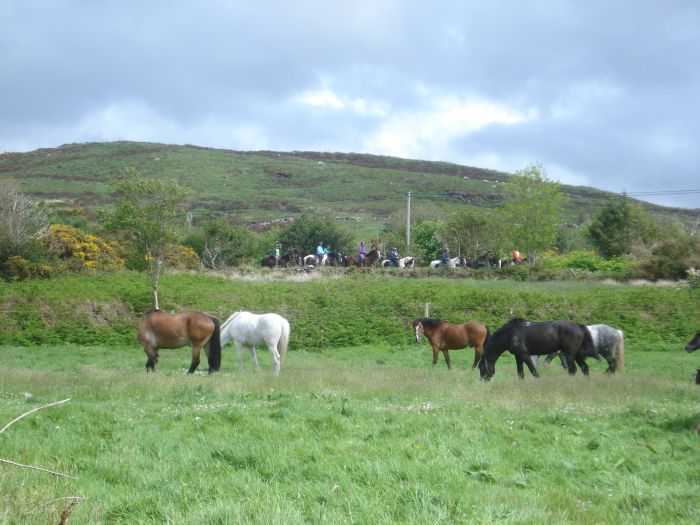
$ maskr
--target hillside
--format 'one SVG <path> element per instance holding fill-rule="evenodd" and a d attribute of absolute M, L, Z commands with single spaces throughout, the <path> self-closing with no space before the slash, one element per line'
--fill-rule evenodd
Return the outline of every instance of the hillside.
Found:
<path fill-rule="evenodd" d="M 111 204 L 108 183 L 125 167 L 135 167 L 145 176 L 172 177 L 193 190 L 190 207 L 199 219 L 215 216 L 234 216 L 243 223 L 271 221 L 295 216 L 307 210 L 334 217 L 356 220 L 367 228 L 405 206 L 407 192 L 411 189 L 415 205 L 441 206 L 446 210 L 465 204 L 481 207 L 493 207 L 502 198 L 500 185 L 511 175 L 495 171 L 440 162 L 418 161 L 364 154 L 301 152 L 244 152 L 203 148 L 190 145 L 178 146 L 147 143 L 113 142 L 104 143 L 71 144 L 51 149 L 41 149 L 26 153 L 8 153 L 0 155 L 0 176 L 15 179 L 26 192 L 51 204 L 56 210 L 90 209 Z M 610 194 L 588 187 L 563 186 L 564 191 L 571 196 L 568 221 L 577 223 L 597 210 Z M 668 208 L 644 204 L 653 213 L 687 222 L 698 218 L 698 211 Z"/>

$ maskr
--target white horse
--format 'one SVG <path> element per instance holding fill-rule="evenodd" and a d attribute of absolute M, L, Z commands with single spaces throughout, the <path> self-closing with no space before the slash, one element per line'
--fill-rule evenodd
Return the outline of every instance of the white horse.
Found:
<path fill-rule="evenodd" d="M 459 256 L 448 260 L 448 266 L 451 268 L 455 268 L 461 266 L 466 266 L 466 261 L 465 256 L 461 255 Z M 443 267 L 444 263 L 440 260 L 432 260 L 429 267 L 434 268 Z"/>
<path fill-rule="evenodd" d="M 278 314 L 270 313 L 259 315 L 244 311 L 240 311 L 231 315 L 221 326 L 221 347 L 233 340 L 238 357 L 240 370 L 243 371 L 243 348 L 248 348 L 257 371 L 260 371 L 256 353 L 255 347 L 265 345 L 271 353 L 273 363 L 272 370 L 274 374 L 279 374 L 280 369 L 283 364 L 290 336 L 290 327 L 288 321 Z"/>
<path fill-rule="evenodd" d="M 320 266 L 324 266 L 328 264 L 328 254 L 324 254 L 321 259 L 319 263 L 319 256 L 313 254 L 309 254 L 303 258 L 303 262 L 305 266 L 310 266 L 318 264 Z"/>
<path fill-rule="evenodd" d="M 397 259 L 398 267 L 401 268 L 413 268 L 415 265 L 415 258 L 410 256 L 407 256 Z M 386 259 L 381 262 L 380 266 L 385 268 L 393 266 L 390 259 Z"/>

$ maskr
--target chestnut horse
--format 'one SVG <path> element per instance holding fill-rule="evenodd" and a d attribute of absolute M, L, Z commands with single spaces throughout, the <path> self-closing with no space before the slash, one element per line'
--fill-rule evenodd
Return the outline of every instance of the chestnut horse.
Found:
<path fill-rule="evenodd" d="M 416 341 L 420 342 L 421 336 L 425 335 L 431 345 L 433 354 L 432 364 L 435 365 L 440 351 L 442 351 L 449 370 L 451 366 L 448 350 L 464 349 L 470 345 L 476 350 L 472 368 L 476 367 L 483 354 L 484 346 L 490 335 L 489 327 L 477 321 L 471 321 L 461 324 L 454 324 L 439 319 L 423 318 L 416 318 L 413 323 Z"/>
<path fill-rule="evenodd" d="M 217 319 L 203 312 L 189 311 L 173 314 L 167 313 L 157 309 L 153 309 L 148 312 L 138 328 L 137 335 L 148 357 L 146 371 L 155 371 L 155 366 L 158 361 L 158 350 L 163 348 L 168 349 L 180 348 L 189 344 L 192 348 L 192 360 L 188 373 L 193 374 L 200 362 L 200 351 L 203 346 L 208 359 L 209 373 L 219 370 L 221 361 L 220 323 Z"/>

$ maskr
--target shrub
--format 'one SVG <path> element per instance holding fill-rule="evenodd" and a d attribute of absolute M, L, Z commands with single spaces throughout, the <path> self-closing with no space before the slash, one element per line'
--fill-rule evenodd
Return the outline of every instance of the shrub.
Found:
<path fill-rule="evenodd" d="M 86 233 L 72 226 L 61 224 L 55 224 L 50 227 L 49 235 L 44 239 L 49 257 L 59 262 L 61 266 L 71 271 L 92 270 L 104 271 L 124 269 L 124 262 L 121 256 L 121 249 L 118 243 L 106 241 L 98 236 Z"/>
<path fill-rule="evenodd" d="M 2 266 L 2 273 L 4 277 L 10 280 L 23 280 L 31 278 L 50 278 L 53 273 L 53 269 L 50 265 L 33 263 L 19 256 L 12 256 L 5 261 Z"/>

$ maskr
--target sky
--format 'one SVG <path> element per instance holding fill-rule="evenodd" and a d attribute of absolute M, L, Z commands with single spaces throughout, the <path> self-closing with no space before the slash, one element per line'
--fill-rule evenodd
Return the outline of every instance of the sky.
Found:
<path fill-rule="evenodd" d="M 449 162 L 512 173 L 540 163 L 549 178 L 567 184 L 591 186 L 668 206 L 700 208 L 700 3 L 696 0 L 449 1 L 349 0 L 138 0 L 0 0 L 0 152 L 28 151 L 70 143 L 125 140 L 194 145 L 235 150 L 355 152 Z"/>

